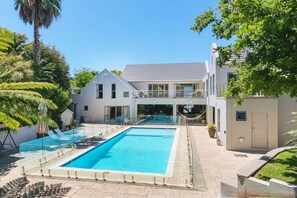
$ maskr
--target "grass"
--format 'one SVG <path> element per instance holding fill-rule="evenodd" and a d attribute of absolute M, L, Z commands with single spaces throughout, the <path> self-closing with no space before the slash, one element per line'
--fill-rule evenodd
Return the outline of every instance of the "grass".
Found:
<path fill-rule="evenodd" d="M 270 161 L 256 173 L 255 177 L 259 179 L 267 181 L 271 179 L 272 178 L 287 182 L 291 184 L 297 185 L 297 149 L 291 149 L 293 150 L 285 151 L 279 154 Z"/>

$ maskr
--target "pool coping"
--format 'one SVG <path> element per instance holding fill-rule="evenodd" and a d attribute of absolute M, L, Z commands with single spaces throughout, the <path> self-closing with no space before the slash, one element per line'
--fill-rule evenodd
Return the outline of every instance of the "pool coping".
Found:
<path fill-rule="evenodd" d="M 105 140 L 101 142 L 96 145 L 90 147 L 66 158 L 50 167 L 48 168 L 51 169 L 63 170 L 68 171 L 66 170 L 75 171 L 83 171 L 91 173 L 112 173 L 132 175 L 145 175 L 150 176 L 169 177 L 173 177 L 174 168 L 177 149 L 178 140 L 179 134 L 179 128 L 175 126 L 166 126 L 163 127 L 151 125 L 144 126 L 142 125 L 140 126 L 128 126 L 123 128 L 118 132 L 110 136 Z M 118 171 L 112 170 L 107 170 L 99 169 L 101 170 L 80 168 L 66 167 L 60 167 L 63 165 L 69 162 L 69 161 L 79 157 L 80 156 L 103 144 L 116 136 L 131 128 L 158 128 L 171 129 L 175 129 L 176 131 L 175 132 L 174 139 L 172 143 L 172 147 L 170 153 L 165 174 L 152 173 L 140 172 Z"/>

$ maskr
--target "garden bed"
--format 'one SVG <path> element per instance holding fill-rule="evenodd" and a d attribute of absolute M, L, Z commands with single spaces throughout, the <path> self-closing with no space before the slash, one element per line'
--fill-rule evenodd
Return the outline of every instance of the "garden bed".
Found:
<path fill-rule="evenodd" d="M 266 181 L 268 181 L 273 178 L 276 179 L 292 184 L 297 185 L 297 149 L 291 149 L 293 150 L 288 150 L 280 153 L 272 159 L 256 173 L 254 177 Z"/>

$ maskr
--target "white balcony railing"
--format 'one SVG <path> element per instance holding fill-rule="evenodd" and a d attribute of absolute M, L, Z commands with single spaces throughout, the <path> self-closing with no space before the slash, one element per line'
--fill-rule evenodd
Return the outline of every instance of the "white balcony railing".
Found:
<path fill-rule="evenodd" d="M 219 97 L 224 97 L 226 92 L 228 88 L 228 84 L 226 83 L 219 85 L 216 86 L 216 96 Z"/>
<path fill-rule="evenodd" d="M 193 91 L 185 90 L 187 91 L 179 90 L 139 90 L 139 91 L 134 93 L 133 95 L 137 98 L 203 98 L 205 97 L 204 93 L 205 92 L 201 90 L 200 92 L 198 91 Z"/>
<path fill-rule="evenodd" d="M 216 88 L 216 96 L 219 97 L 224 97 L 226 96 L 227 88 L 228 90 L 228 85 L 226 82 L 225 84 L 217 85 Z M 246 95 L 246 97 L 265 97 L 263 93 L 256 93 L 252 95 Z"/>

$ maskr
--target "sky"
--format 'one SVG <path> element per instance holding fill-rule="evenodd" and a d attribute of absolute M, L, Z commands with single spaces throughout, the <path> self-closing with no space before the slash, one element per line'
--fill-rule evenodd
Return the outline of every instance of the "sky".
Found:
<path fill-rule="evenodd" d="M 49 28 L 40 30 L 41 38 L 44 43 L 55 47 L 65 56 L 66 60 L 70 67 L 71 74 L 73 74 L 74 70 L 83 67 L 87 67 L 100 71 L 105 68 L 112 69 L 123 70 L 126 64 L 173 63 L 202 62 L 210 59 L 210 53 L 211 43 L 215 42 L 219 45 L 226 45 L 226 41 L 218 41 L 214 38 L 210 26 L 200 35 L 190 30 L 190 28 L 194 23 L 195 17 L 202 13 L 210 7 L 215 7 L 219 0 L 104 0 L 63 0 L 61 16 L 58 20 L 54 21 Z M 33 26 L 24 24 L 20 19 L 17 11 L 14 10 L 14 0 L 0 0 L 0 26 L 10 29 L 12 31 L 26 34 L 31 42 L 33 39 Z"/>

